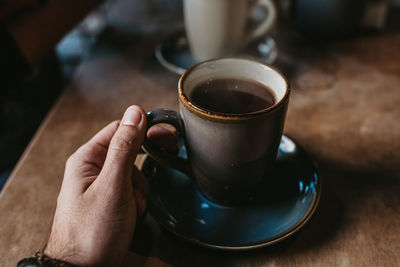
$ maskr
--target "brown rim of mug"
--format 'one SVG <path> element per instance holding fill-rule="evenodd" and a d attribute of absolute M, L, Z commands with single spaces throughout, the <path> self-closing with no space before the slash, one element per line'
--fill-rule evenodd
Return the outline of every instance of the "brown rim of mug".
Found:
<path fill-rule="evenodd" d="M 185 107 L 187 109 L 194 114 L 202 118 L 213 121 L 227 121 L 231 122 L 236 121 L 251 119 L 261 117 L 269 114 L 279 109 L 283 106 L 290 94 L 290 88 L 289 83 L 285 76 L 276 68 L 260 60 L 250 58 L 242 57 L 225 57 L 223 58 L 216 58 L 201 62 L 195 65 L 190 68 L 183 74 L 181 76 L 178 83 L 178 92 L 180 101 Z M 230 114 L 210 111 L 203 108 L 190 101 L 188 97 L 184 94 L 183 89 L 183 84 L 187 76 L 196 68 L 201 65 L 215 61 L 224 60 L 226 59 L 241 60 L 248 61 L 252 61 L 263 65 L 273 70 L 282 77 L 285 82 L 286 86 L 286 90 L 285 94 L 280 101 L 269 107 L 265 109 L 249 113 L 237 114 Z"/>

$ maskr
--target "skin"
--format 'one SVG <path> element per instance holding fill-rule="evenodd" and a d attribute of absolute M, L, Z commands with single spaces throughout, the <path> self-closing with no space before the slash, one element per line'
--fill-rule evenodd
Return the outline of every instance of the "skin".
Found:
<path fill-rule="evenodd" d="M 67 161 L 62 185 L 57 202 L 57 206 L 49 241 L 43 253 L 47 256 L 81 266 L 118 266 L 126 254 L 133 235 L 138 215 L 143 214 L 146 207 L 145 195 L 147 191 L 147 185 L 142 174 L 132 165 L 143 142 L 146 130 L 146 117 L 143 109 L 138 106 L 131 106 L 126 111 L 120 123 L 114 122 L 105 127 L 90 140 L 79 148 Z M 172 151 L 176 150 L 176 137 L 169 131 L 160 127 L 152 127 L 148 133 L 148 137 L 157 142 L 166 144 L 167 148 Z"/>
<path fill-rule="evenodd" d="M 127 109 L 121 122 L 116 121 L 108 125 L 82 146 L 69 158 L 66 164 L 63 182 L 57 202 L 57 207 L 49 240 L 44 252 L 48 257 L 63 260 L 81 266 L 117 266 L 126 254 L 136 225 L 137 215 L 143 214 L 146 208 L 145 196 L 147 192 L 147 185 L 143 176 L 133 164 L 143 141 L 146 130 L 146 117 L 143 110 L 137 106 L 132 106 Z M 100 4 L 103 0 L 52 0 L 41 6 L 36 0 L 4 0 L 0 6 L 0 18 L 14 38 L 22 53 L 30 65 L 35 65 L 47 54 L 52 50 L 56 43 L 94 8 Z M 177 151 L 176 138 L 170 131 L 160 127 L 152 127 L 147 133 L 148 137 L 156 143 L 165 144 L 166 148 L 172 151 Z"/>

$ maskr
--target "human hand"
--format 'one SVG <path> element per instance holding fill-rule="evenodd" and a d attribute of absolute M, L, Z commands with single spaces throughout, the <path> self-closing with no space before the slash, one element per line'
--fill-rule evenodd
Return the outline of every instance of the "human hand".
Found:
<path fill-rule="evenodd" d="M 100 131 L 88 142 L 79 148 L 67 161 L 65 171 L 64 178 L 57 202 L 57 207 L 49 240 L 44 252 L 45 255 L 51 258 L 63 260 L 81 266 L 115 266 L 122 260 L 127 251 L 132 238 L 138 213 L 143 213 L 146 207 L 146 202 L 144 196 L 146 192 L 146 184 L 143 176 L 133 165 L 137 154 L 142 144 L 146 130 L 146 116 L 143 110 L 137 106 L 131 106 L 126 111 L 121 122 L 113 122 Z M 168 147 L 175 148 L 176 144 L 176 137 L 162 127 L 152 127 L 148 132 L 148 137 L 154 141 L 160 143 L 164 142 Z"/>

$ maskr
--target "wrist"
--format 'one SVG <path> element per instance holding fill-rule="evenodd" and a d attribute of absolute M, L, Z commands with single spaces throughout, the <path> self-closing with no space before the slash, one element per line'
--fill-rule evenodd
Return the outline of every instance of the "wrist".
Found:
<path fill-rule="evenodd" d="M 71 240 L 66 241 L 58 235 L 58 239 L 53 233 L 50 236 L 48 241 L 46 245 L 43 249 L 41 254 L 46 257 L 63 261 L 68 262 L 72 264 L 79 265 L 81 265 L 77 258 L 76 252 L 74 248 L 70 246 L 75 242 Z"/>

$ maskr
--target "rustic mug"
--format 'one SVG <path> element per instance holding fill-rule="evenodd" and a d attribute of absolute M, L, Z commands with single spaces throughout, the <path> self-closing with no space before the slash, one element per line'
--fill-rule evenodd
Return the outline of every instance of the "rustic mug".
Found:
<path fill-rule="evenodd" d="M 195 179 L 197 184 L 204 195 L 216 203 L 234 205 L 242 203 L 252 198 L 252 194 L 257 187 L 264 179 L 268 179 L 268 174 L 275 159 L 281 138 L 288 104 L 290 91 L 288 82 L 281 73 L 265 63 L 253 60 L 241 58 L 222 58 L 203 62 L 187 70 L 181 77 L 178 84 L 179 104 L 179 112 L 165 109 L 152 110 L 147 113 L 148 124 L 147 128 L 159 123 L 168 123 L 175 127 L 179 136 L 184 140 L 188 158 L 182 158 L 160 149 L 146 138 L 143 147 L 147 154 L 160 163 L 184 172 Z M 256 82 L 264 86 L 274 97 L 274 104 L 264 109 L 249 113 L 231 114 L 211 111 L 193 102 L 190 97 L 196 86 L 210 79 L 216 78 L 231 79 L 236 79 Z"/>

